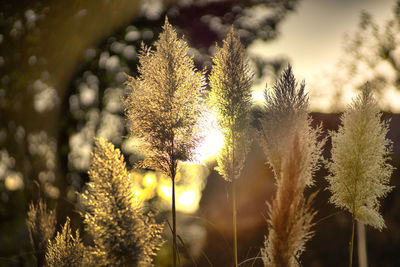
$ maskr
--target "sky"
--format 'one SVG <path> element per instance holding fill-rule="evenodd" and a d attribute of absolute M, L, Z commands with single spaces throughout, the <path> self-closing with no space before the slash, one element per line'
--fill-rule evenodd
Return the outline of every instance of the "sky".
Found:
<path fill-rule="evenodd" d="M 308 85 L 320 74 L 326 71 L 329 72 L 335 65 L 342 53 L 345 33 L 352 33 L 356 31 L 360 18 L 360 14 L 362 10 L 369 12 L 377 23 L 381 24 L 391 17 L 394 0 L 302 0 L 299 4 L 295 12 L 286 17 L 280 26 L 280 34 L 277 39 L 266 43 L 259 41 L 255 42 L 250 48 L 251 52 L 268 57 L 275 57 L 284 56 L 289 58 L 294 70 L 296 77 L 300 80 L 304 79 Z"/>

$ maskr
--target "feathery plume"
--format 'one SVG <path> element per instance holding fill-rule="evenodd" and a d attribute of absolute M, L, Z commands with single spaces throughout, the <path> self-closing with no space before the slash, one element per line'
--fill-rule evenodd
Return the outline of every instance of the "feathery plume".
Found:
<path fill-rule="evenodd" d="M 204 99 L 202 99 L 205 82 L 203 73 L 195 70 L 193 59 L 188 56 L 188 45 L 183 39 L 179 39 L 176 32 L 166 18 L 164 29 L 155 45 L 156 50 L 152 51 L 149 47 L 142 46 L 142 50 L 139 56 L 139 65 L 138 70 L 139 78 L 128 77 L 127 87 L 131 89 L 124 99 L 124 108 L 130 133 L 144 140 L 143 148 L 147 154 L 147 158 L 143 161 L 142 166 L 160 171 L 174 179 L 178 160 L 185 161 L 192 159 L 194 149 L 199 141 L 199 120 L 202 116 Z"/>
<path fill-rule="evenodd" d="M 265 247 L 261 251 L 265 266 L 298 266 L 298 258 L 305 249 L 305 244 L 313 235 L 311 229 L 313 225 L 312 220 L 316 213 L 310 206 L 315 194 L 311 195 L 307 200 L 304 196 L 305 187 L 313 184 L 313 174 L 317 169 L 324 140 L 318 141 L 321 131 L 320 127 L 315 129 L 311 128 L 311 119 L 308 115 L 308 98 L 304 91 L 305 84 L 303 82 L 299 88 L 289 64 L 270 92 L 266 88 L 265 95 L 266 102 L 263 116 L 260 120 L 260 140 L 269 163 L 273 170 L 276 179 L 277 189 L 276 195 L 268 207 L 268 214 L 269 234 L 265 241 Z"/>
<path fill-rule="evenodd" d="M 389 127 L 389 121 L 381 121 L 381 114 L 372 94 L 370 89 L 367 85 L 362 91 L 353 101 L 341 117 L 342 123 L 337 132 L 331 132 L 332 142 L 332 161 L 327 165 L 331 174 L 327 178 L 329 185 L 329 189 L 332 193 L 330 200 L 334 205 L 350 212 L 354 219 L 371 226 L 380 230 L 385 226 L 384 220 L 379 211 L 380 204 L 379 200 L 387 195 L 392 189 L 389 183 L 393 168 L 388 162 L 392 147 L 390 140 L 386 138 Z"/>
<path fill-rule="evenodd" d="M 82 242 L 79 235 L 79 231 L 77 230 L 74 237 L 72 236 L 69 217 L 67 217 L 65 224 L 62 229 L 61 234 L 59 231 L 57 234 L 54 241 L 49 241 L 47 246 L 47 250 L 45 258 L 46 260 L 45 266 L 50 267 L 79 267 L 83 266 L 85 250 L 84 244 Z"/>
<path fill-rule="evenodd" d="M 44 264 L 47 246 L 49 240 L 54 237 L 56 222 L 56 215 L 54 210 L 48 210 L 45 202 L 41 198 L 35 206 L 33 203 L 30 204 L 28 214 L 27 212 L 28 218 L 26 222 L 27 224 L 30 236 L 30 240 L 35 252 L 35 256 L 37 261 L 37 266 L 43 266 Z"/>
<path fill-rule="evenodd" d="M 249 124 L 249 112 L 251 105 L 251 87 L 253 74 L 250 70 L 243 45 L 241 44 L 239 36 L 235 33 L 232 27 L 225 40 L 223 40 L 223 47 L 217 47 L 216 55 L 213 58 L 213 66 L 210 77 L 210 83 L 211 91 L 209 97 L 211 103 L 215 109 L 217 116 L 217 121 L 223 132 L 224 140 L 224 144 L 217 157 L 217 161 L 218 165 L 216 169 L 226 181 L 232 182 L 233 224 L 234 262 L 237 267 L 237 247 L 236 224 L 236 189 L 235 180 L 238 179 L 244 166 L 245 161 L 250 145 L 250 141 L 247 132 Z"/>
<path fill-rule="evenodd" d="M 140 207 L 134 198 L 133 187 L 132 182 L 126 169 L 123 157 L 118 149 L 115 149 L 111 143 L 102 138 L 96 138 L 94 150 L 89 171 L 90 180 L 87 190 L 83 195 L 85 201 L 86 211 L 84 222 L 87 230 L 92 237 L 95 245 L 93 252 L 93 257 L 97 260 L 99 265 L 114 266 L 144 266 L 151 265 L 152 257 L 159 248 L 162 243 L 161 234 L 163 227 L 156 223 L 152 215 L 144 215 Z"/>
<path fill-rule="evenodd" d="M 203 73 L 196 71 L 192 57 L 188 56 L 188 45 L 183 39 L 179 39 L 176 32 L 166 18 L 163 30 L 155 44 L 155 52 L 143 45 L 139 58 L 139 65 L 138 69 L 139 77 L 135 78 L 129 77 L 127 84 L 132 90 L 124 98 L 124 108 L 130 132 L 144 141 L 143 149 L 148 156 L 139 166 L 160 171 L 172 179 L 172 210 L 173 256 L 174 266 L 176 266 L 177 255 L 175 197 L 175 179 L 178 161 L 186 161 L 192 158 L 194 149 L 200 140 L 199 125 L 204 108 L 203 92 L 205 81 Z"/>
<path fill-rule="evenodd" d="M 225 180 L 231 182 L 235 179 L 239 178 L 246 156 L 248 152 L 250 143 L 247 131 L 249 124 L 249 111 L 251 107 L 251 89 L 253 74 L 248 64 L 248 60 L 245 55 L 245 50 L 238 35 L 234 31 L 233 26 L 224 41 L 223 39 L 223 47 L 217 47 L 216 55 L 213 58 L 213 66 L 209 80 L 211 91 L 209 97 L 211 103 L 215 109 L 217 121 L 223 131 L 224 139 L 224 145 L 217 157 L 218 165 L 217 170 Z"/>

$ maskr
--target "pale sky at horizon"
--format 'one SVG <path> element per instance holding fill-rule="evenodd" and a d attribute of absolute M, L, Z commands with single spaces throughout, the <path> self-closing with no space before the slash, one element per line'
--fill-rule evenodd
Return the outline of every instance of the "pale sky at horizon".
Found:
<path fill-rule="evenodd" d="M 316 77 L 324 72 L 328 72 L 333 69 L 335 65 L 342 53 L 345 32 L 350 34 L 355 32 L 360 20 L 360 13 L 364 10 L 371 14 L 375 22 L 381 24 L 388 20 L 392 17 L 392 9 L 395 3 L 395 0 L 336 0 L 302 0 L 294 13 L 288 15 L 280 25 L 280 35 L 274 40 L 267 43 L 259 41 L 256 41 L 249 49 L 250 53 L 254 53 L 262 57 L 271 58 L 283 56 L 289 58 L 296 76 L 299 80 L 305 80 L 307 84 L 311 84 Z"/>

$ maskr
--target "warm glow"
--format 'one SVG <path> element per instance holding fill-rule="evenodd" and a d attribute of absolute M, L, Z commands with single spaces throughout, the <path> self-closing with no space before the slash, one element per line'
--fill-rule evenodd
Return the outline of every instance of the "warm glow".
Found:
<path fill-rule="evenodd" d="M 184 191 L 179 194 L 177 200 L 177 205 L 181 211 L 189 213 L 192 213 L 196 211 L 198 207 L 198 201 L 199 195 L 195 190 L 191 189 L 190 190 Z"/>
<path fill-rule="evenodd" d="M 142 188 L 134 187 L 133 190 L 135 197 L 138 202 L 143 202 L 145 199 L 145 194 L 144 190 L 140 189 Z"/>
<path fill-rule="evenodd" d="M 24 184 L 22 176 L 20 173 L 12 172 L 5 178 L 4 185 L 5 186 L 7 190 L 12 191 L 19 190 L 24 188 Z"/>
<path fill-rule="evenodd" d="M 202 161 L 206 160 L 217 155 L 224 143 L 224 138 L 222 133 L 218 126 L 215 115 L 210 113 L 204 122 L 203 131 L 204 137 L 202 141 L 199 145 L 197 149 L 197 154 L 199 155 L 199 159 Z"/>
<path fill-rule="evenodd" d="M 197 211 L 201 197 L 201 192 L 204 186 L 204 180 L 208 175 L 208 171 L 207 167 L 198 164 L 184 163 L 180 163 L 180 171 L 178 174 L 185 180 L 184 184 L 176 183 L 175 188 L 176 210 L 180 212 L 187 213 L 193 213 Z M 172 197 L 172 187 L 170 179 L 161 179 L 157 187 L 157 194 L 168 203 L 168 207 L 171 205 Z"/>
<path fill-rule="evenodd" d="M 176 187 L 176 207 L 177 211 L 183 212 L 186 213 L 191 213 L 195 212 L 198 208 L 200 197 L 200 192 L 197 190 L 193 188 L 183 187 L 182 188 Z M 169 185 L 161 185 L 158 189 L 158 193 L 163 199 L 169 201 L 167 202 L 171 202 L 172 198 L 172 187 Z"/>
<path fill-rule="evenodd" d="M 204 187 L 206 178 L 210 174 L 207 165 L 189 162 L 180 162 L 178 166 L 178 172 L 175 178 L 175 185 L 176 193 L 175 197 L 176 201 L 176 210 L 180 212 L 189 213 L 193 213 L 197 211 L 201 197 L 201 193 Z M 163 200 L 163 207 L 169 210 L 172 200 L 172 186 L 170 178 L 162 174 L 153 171 L 141 172 L 131 171 L 130 176 L 133 181 L 133 190 L 136 200 L 140 203 L 142 203 L 157 196 Z"/>
<path fill-rule="evenodd" d="M 261 103 L 261 104 L 265 102 L 265 99 L 264 92 L 261 87 L 260 90 L 253 90 L 252 94 L 252 98 L 253 102 L 257 104 Z"/>
<path fill-rule="evenodd" d="M 155 174 L 153 173 L 147 173 L 144 177 L 142 181 L 142 183 L 144 187 L 153 188 L 155 187 L 157 183 L 157 179 Z"/>
<path fill-rule="evenodd" d="M 148 172 L 144 174 L 137 172 L 133 172 L 131 173 L 130 174 L 132 179 L 135 181 L 134 184 L 133 190 L 136 198 L 139 202 L 143 202 L 152 198 L 153 198 L 156 193 L 155 188 L 156 190 L 157 182 L 157 177 L 155 173 L 153 172 Z"/>
<path fill-rule="evenodd" d="M 172 197 L 172 187 L 169 185 L 167 185 L 163 184 L 158 187 L 158 193 L 162 198 L 166 200 L 171 201 Z"/>

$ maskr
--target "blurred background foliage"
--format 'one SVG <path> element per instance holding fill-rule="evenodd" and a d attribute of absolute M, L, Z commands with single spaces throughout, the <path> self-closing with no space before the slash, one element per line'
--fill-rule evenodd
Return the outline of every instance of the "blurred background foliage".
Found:
<path fill-rule="evenodd" d="M 359 16 L 359 22 L 355 32 L 347 32 L 343 38 L 343 49 L 331 73 L 323 73 L 313 89 L 324 88 L 332 90 L 333 97 L 331 100 L 331 110 L 338 112 L 344 109 L 343 103 L 348 103 L 355 90 L 359 90 L 369 83 L 378 98 L 380 107 L 384 110 L 398 113 L 400 109 L 400 96 L 399 92 L 400 84 L 400 1 L 394 1 L 391 14 L 385 21 L 376 21 L 372 15 L 364 9 Z"/>
<path fill-rule="evenodd" d="M 236 28 L 244 45 L 248 47 L 256 40 L 271 41 L 280 34 L 279 25 L 288 16 L 295 11 L 299 3 L 295 0 L 95 0 L 79 1 L 17 0 L 0 2 L 0 266 L 31 266 L 35 263 L 25 221 L 29 203 L 43 196 L 51 208 L 56 208 L 58 225 L 69 215 L 73 229 L 81 228 L 80 203 L 76 193 L 82 191 L 88 179 L 87 173 L 94 136 L 107 138 L 122 151 L 129 168 L 142 158 L 139 140 L 128 138 L 121 107 L 121 100 L 124 90 L 125 73 L 136 77 L 137 57 L 142 42 L 149 46 L 157 39 L 166 15 L 177 31 L 188 42 L 197 67 L 209 71 L 216 43 L 222 41 L 232 24 Z M 197 257 L 200 266 L 208 266 L 208 259 L 216 266 L 232 265 L 225 260 L 230 258 L 230 212 L 227 188 L 214 170 L 215 159 L 203 156 L 203 163 L 182 163 L 177 179 L 178 229 L 186 244 L 182 253 L 189 267 Z M 239 215 L 239 244 L 243 244 L 240 260 L 256 256 L 266 233 L 266 224 L 261 214 L 265 212 L 265 202 L 273 192 L 273 183 L 270 170 L 265 166 L 262 151 L 254 145 L 243 175 L 247 180 L 241 184 Z M 170 181 L 156 172 L 133 170 L 130 176 L 135 180 L 137 195 L 147 206 L 160 211 L 159 222 L 169 217 Z M 389 62 L 397 75 L 393 80 L 397 89 L 400 66 L 396 56 L 400 46 L 398 4 L 393 21 L 386 28 L 386 39 L 379 35 L 376 40 L 388 40 L 377 55 L 377 59 Z M 274 79 L 288 62 L 289 58 L 268 58 L 250 54 L 257 84 Z M 360 32 L 348 46 L 346 53 L 355 63 L 361 58 L 372 59 L 366 54 L 363 58 L 353 52 L 369 42 L 362 40 L 364 31 L 375 27 L 367 15 L 362 18 Z M 160 251 L 156 264 L 165 265 L 171 253 L 168 244 Z M 327 122 L 327 129 L 336 129 L 338 121 L 336 117 L 320 117 L 315 120 Z M 307 262 L 321 264 L 321 255 L 314 250 L 305 255 Z M 395 147 L 394 163 L 398 165 L 399 131 L 392 131 Z M 337 83 L 340 89 L 348 76 L 353 77 L 353 72 L 348 72 Z M 398 225 L 400 214 L 395 212 L 393 221 Z M 344 227 L 345 215 L 337 220 Z M 248 196 L 262 206 L 253 206 Z M 388 201 L 400 201 L 390 195 Z M 327 215 L 335 210 L 331 209 L 321 213 Z M 330 254 L 321 247 L 319 252 Z M 171 235 L 166 226 L 166 235 Z M 255 220 L 250 214 L 259 216 Z M 325 241 L 323 233 L 320 240 Z M 393 243 L 399 245 L 399 239 Z M 211 131 L 216 129 L 209 125 Z"/>
<path fill-rule="evenodd" d="M 184 35 L 192 48 L 191 53 L 198 68 L 210 70 L 211 64 L 210 56 L 214 50 L 216 42 L 222 39 L 232 24 L 238 29 L 244 43 L 248 45 L 257 38 L 268 40 L 277 37 L 279 23 L 287 14 L 295 9 L 297 1 L 258 1 L 218 1 L 154 0 L 146 1 L 110 0 L 70 1 L 1 1 L 0 6 L 0 68 L 0 233 L 0 264 L 31 264 L 33 260 L 25 223 L 27 207 L 32 202 L 43 196 L 56 209 L 58 222 L 63 222 L 68 214 L 71 218 L 73 227 L 80 227 L 81 218 L 76 211 L 79 205 L 76 192 L 80 192 L 88 178 L 87 173 L 94 136 L 106 137 L 115 145 L 121 148 L 130 167 L 144 156 L 137 149 L 137 141 L 127 137 L 120 101 L 124 87 L 125 73 L 136 76 L 137 55 L 142 42 L 150 46 L 157 38 L 166 15 L 180 35 Z M 183 212 L 196 213 L 209 168 L 204 165 L 187 163 L 182 167 L 178 179 L 178 204 Z M 141 200 L 159 201 L 159 195 L 169 200 L 169 181 L 155 173 L 132 172 Z M 282 62 L 255 61 L 261 77 L 263 67 L 269 64 L 276 73 L 281 68 Z M 159 210 L 168 211 L 168 204 L 160 205 Z"/>

